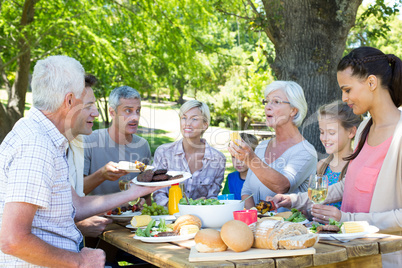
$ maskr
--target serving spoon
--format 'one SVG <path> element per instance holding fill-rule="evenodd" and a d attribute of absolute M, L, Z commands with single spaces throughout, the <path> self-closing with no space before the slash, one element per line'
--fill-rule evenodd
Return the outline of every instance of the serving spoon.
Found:
<path fill-rule="evenodd" d="M 248 196 L 248 197 L 243 200 L 240 201 L 240 203 L 242 203 L 246 201 L 248 199 L 254 195 L 254 193 Z"/>

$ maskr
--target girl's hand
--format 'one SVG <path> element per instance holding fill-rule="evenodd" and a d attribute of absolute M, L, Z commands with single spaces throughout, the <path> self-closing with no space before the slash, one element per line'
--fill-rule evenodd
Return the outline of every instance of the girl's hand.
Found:
<path fill-rule="evenodd" d="M 312 207 L 311 213 L 313 216 L 313 220 L 324 224 L 328 224 L 329 222 L 329 218 L 330 218 L 339 222 L 341 218 L 342 214 L 340 210 L 333 206 L 325 205 L 314 204 Z"/>
<path fill-rule="evenodd" d="M 279 194 L 278 194 L 273 197 L 269 196 L 266 197 L 266 201 L 273 201 L 275 205 L 277 208 L 282 207 L 291 208 L 292 203 L 289 195 Z"/>

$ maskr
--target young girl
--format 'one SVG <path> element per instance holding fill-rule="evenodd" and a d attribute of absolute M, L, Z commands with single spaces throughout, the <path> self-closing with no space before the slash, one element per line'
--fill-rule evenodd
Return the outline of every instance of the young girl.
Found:
<path fill-rule="evenodd" d="M 355 115 L 349 106 L 341 101 L 337 101 L 321 106 L 318 110 L 318 118 L 320 134 L 320 139 L 326 151 L 329 156 L 318 163 L 317 168 L 317 174 L 327 176 L 329 181 L 329 186 L 343 179 L 346 172 L 349 161 L 344 159 L 352 154 L 352 140 L 356 133 L 357 128 L 362 121 L 362 117 L 359 115 Z M 334 206 L 340 209 L 341 205 L 341 201 L 329 204 Z"/>

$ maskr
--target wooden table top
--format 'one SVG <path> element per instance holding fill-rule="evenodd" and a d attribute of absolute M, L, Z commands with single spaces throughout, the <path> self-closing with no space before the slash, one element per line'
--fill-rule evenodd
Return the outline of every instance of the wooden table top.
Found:
<path fill-rule="evenodd" d="M 381 253 L 388 253 L 397 251 L 402 249 L 402 236 L 397 236 L 393 235 L 383 238 L 385 234 L 373 234 L 368 238 L 355 239 L 347 243 L 343 243 L 336 241 L 320 241 L 315 247 L 316 253 L 312 255 L 289 257 L 259 259 L 237 260 L 213 262 L 189 262 L 188 259 L 191 245 L 195 243 L 187 241 L 179 243 L 146 243 L 133 239 L 134 233 L 129 229 L 117 224 L 111 224 L 101 236 L 101 239 L 113 245 L 154 265 L 162 267 L 241 267 L 245 266 L 252 267 L 308 267 L 312 266 L 333 267 L 344 264 L 349 265 L 353 263 L 362 267 L 377 267 L 381 265 Z"/>

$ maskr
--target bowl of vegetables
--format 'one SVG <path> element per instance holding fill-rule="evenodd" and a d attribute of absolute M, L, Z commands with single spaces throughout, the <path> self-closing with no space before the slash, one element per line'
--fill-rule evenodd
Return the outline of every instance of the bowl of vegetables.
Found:
<path fill-rule="evenodd" d="M 220 228 L 225 223 L 233 219 L 233 211 L 243 210 L 245 204 L 239 200 L 224 200 L 208 199 L 192 200 L 190 197 L 189 201 L 190 205 L 189 206 L 184 198 L 179 201 L 181 202 L 178 204 L 180 216 L 181 215 L 191 214 L 196 216 L 201 219 L 203 229 L 204 228 Z"/>

